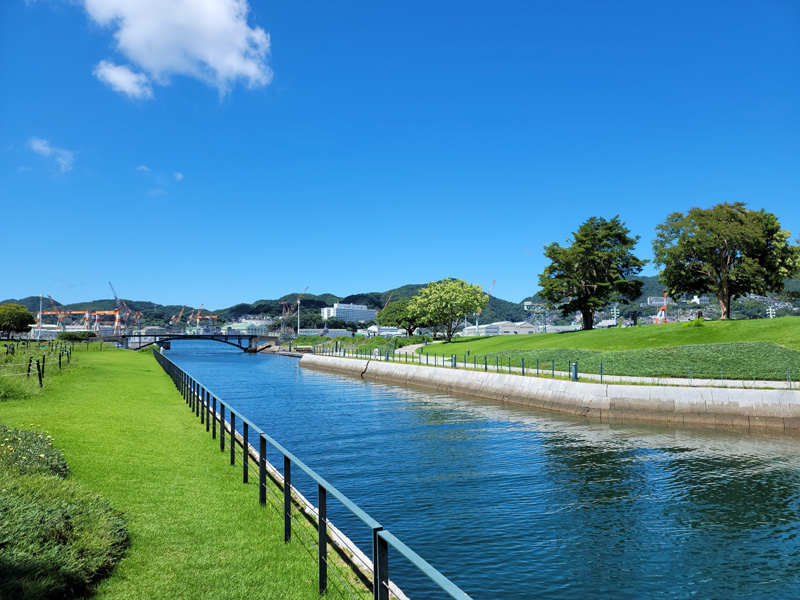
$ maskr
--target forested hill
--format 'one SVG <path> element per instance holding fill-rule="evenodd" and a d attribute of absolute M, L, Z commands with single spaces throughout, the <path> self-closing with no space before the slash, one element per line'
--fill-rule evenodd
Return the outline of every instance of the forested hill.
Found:
<path fill-rule="evenodd" d="M 337 302 L 365 305 L 373 309 L 381 309 L 391 297 L 392 301 L 412 297 L 426 284 L 409 284 L 381 292 L 364 292 L 342 297 L 327 293 L 318 295 L 306 293 L 300 301 L 303 315 L 319 314 L 321 308 L 331 306 Z M 291 293 L 276 299 L 264 299 L 249 303 L 240 303 L 228 308 L 204 310 L 205 314 L 213 314 L 230 322 L 248 314 L 276 317 L 281 315 L 284 302 L 290 305 L 296 303 L 299 293 Z M 515 303 L 491 295 L 487 306 L 479 317 L 481 324 L 499 321 L 521 321 L 528 315 L 523 309 L 523 302 Z M 183 307 L 179 305 L 163 305 L 148 301 L 126 300 L 127 305 L 133 310 L 142 312 L 144 316 L 143 322 L 147 324 L 164 324 L 174 315 L 178 315 Z M 64 305 L 56 301 L 58 307 L 66 310 L 83 311 L 113 310 L 116 306 L 115 299 L 102 299 Z M 636 302 L 644 302 L 647 297 L 663 295 L 663 287 L 655 276 L 635 278 L 643 282 L 642 296 Z M 2 300 L 0 304 L 13 303 L 23 305 L 34 313 L 39 312 L 40 296 L 30 296 L 25 298 Z M 800 292 L 800 279 L 786 279 L 786 292 L 793 294 Z M 48 298 L 44 298 L 42 305 L 44 311 L 52 311 L 52 306 Z M 186 306 L 183 313 L 183 320 L 198 307 Z M 543 301 L 536 295 L 523 299 L 537 303 Z M 46 319 L 49 323 L 55 319 Z"/>

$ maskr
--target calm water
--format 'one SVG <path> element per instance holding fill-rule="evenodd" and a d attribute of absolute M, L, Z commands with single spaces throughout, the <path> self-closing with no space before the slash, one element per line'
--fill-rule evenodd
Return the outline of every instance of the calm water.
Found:
<path fill-rule="evenodd" d="M 800 598 L 800 440 L 725 432 L 634 426 L 590 424 L 529 410 L 428 392 L 371 383 L 299 368 L 296 358 L 248 355 L 222 344 L 174 342 L 169 357 L 287 447 L 474 598 L 613 599 L 644 598 Z M 439 597 L 390 549 L 390 576 L 414 599 Z M 329 500 L 329 516 L 370 555 L 369 533 L 333 500 Z M 314 502 L 316 488 L 298 477 L 297 486 Z"/>

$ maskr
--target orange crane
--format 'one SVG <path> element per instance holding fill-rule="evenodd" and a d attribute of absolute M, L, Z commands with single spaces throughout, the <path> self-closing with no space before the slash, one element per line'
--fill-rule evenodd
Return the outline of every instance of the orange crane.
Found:
<path fill-rule="evenodd" d="M 186 307 L 184 304 L 180 311 L 177 315 L 173 315 L 170 319 L 170 324 L 175 324 L 179 323 L 183 313 Z"/>

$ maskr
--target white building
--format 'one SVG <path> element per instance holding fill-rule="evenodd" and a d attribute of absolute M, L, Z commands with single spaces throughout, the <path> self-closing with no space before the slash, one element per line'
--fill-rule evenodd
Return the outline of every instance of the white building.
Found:
<path fill-rule="evenodd" d="M 330 318 L 336 318 L 344 320 L 346 322 L 361 322 L 372 321 L 376 318 L 377 311 L 369 308 L 365 305 L 335 303 L 332 307 L 326 307 L 321 309 L 321 315 L 324 321 Z"/>
<path fill-rule="evenodd" d="M 483 325 L 479 325 L 476 331 L 475 325 L 464 328 L 461 335 L 466 336 L 483 336 L 506 335 L 531 334 L 537 333 L 537 329 L 536 325 L 525 321 L 516 323 L 508 321 L 504 321 Z"/>

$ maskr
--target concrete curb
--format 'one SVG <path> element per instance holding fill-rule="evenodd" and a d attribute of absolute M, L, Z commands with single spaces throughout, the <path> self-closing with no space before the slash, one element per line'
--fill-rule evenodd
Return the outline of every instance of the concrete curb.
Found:
<path fill-rule="evenodd" d="M 535 407 L 560 413 L 608 421 L 635 421 L 690 426 L 735 427 L 764 430 L 793 430 L 800 433 L 800 391 L 780 390 L 597 384 L 484 372 L 305 354 L 300 361 L 301 366 L 354 376 L 373 381 L 416 386 L 443 392 Z"/>

